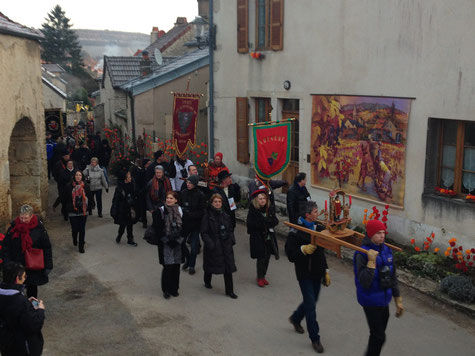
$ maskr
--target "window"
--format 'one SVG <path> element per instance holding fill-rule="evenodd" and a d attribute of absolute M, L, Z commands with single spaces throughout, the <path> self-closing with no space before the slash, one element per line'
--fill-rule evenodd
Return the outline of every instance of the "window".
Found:
<path fill-rule="evenodd" d="M 267 50 L 265 49 L 279 50 L 283 50 L 283 0 L 256 0 L 256 14 L 256 43 L 255 48 L 258 50 Z"/>
<path fill-rule="evenodd" d="M 446 189 L 454 190 L 458 195 L 475 194 L 475 122 L 453 120 L 433 119 L 429 119 L 426 171 L 426 190 L 435 188 L 437 186 Z M 428 175 L 436 176 L 435 180 L 431 179 Z"/>
<path fill-rule="evenodd" d="M 255 107 L 256 111 L 255 116 L 255 122 L 257 123 L 262 122 L 271 121 L 271 111 L 272 113 L 271 99 L 269 98 L 255 98 Z"/>
<path fill-rule="evenodd" d="M 249 51 L 248 40 L 248 29 L 249 31 L 248 17 L 249 13 L 248 8 L 248 0 L 237 0 L 237 49 L 238 53 L 246 53 Z"/>

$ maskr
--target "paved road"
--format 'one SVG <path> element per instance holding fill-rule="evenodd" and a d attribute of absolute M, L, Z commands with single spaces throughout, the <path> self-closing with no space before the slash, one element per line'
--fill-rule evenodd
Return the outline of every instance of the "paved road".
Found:
<path fill-rule="evenodd" d="M 105 196 L 105 218 L 88 217 L 86 254 L 78 254 L 70 240 L 69 225 L 54 213 L 48 226 L 53 241 L 56 265 L 51 275 L 52 282 L 40 289 L 40 297 L 46 299 L 47 319 L 44 330 L 46 355 L 304 355 L 314 354 L 307 335 L 296 334 L 287 319 L 301 299 L 292 264 L 284 257 L 277 261 L 271 260 L 268 274 L 269 286 L 260 289 L 255 283 L 255 261 L 250 259 L 248 239 L 244 225 L 239 224 L 236 231 L 237 241 L 235 248 L 238 271 L 234 275 L 235 291 L 240 297 L 234 301 L 224 295 L 224 284 L 221 276 L 213 276 L 213 290 L 204 289 L 201 254 L 198 258 L 197 271 L 194 277 L 182 272 L 178 298 L 164 299 L 160 289 L 161 268 L 155 247 L 147 244 L 141 238 L 144 231 L 140 225 L 135 225 L 135 235 L 139 246 L 135 248 L 115 243 L 116 228 L 108 214 L 112 192 Z M 382 355 L 469 355 L 475 348 L 475 321 L 420 294 L 407 288 L 402 288 L 406 311 L 403 318 L 396 320 L 392 304 L 387 341 Z M 352 267 L 348 264 L 328 256 L 333 285 L 323 290 L 316 308 L 326 355 L 363 355 L 367 340 L 368 330 L 363 311 L 356 301 Z"/>

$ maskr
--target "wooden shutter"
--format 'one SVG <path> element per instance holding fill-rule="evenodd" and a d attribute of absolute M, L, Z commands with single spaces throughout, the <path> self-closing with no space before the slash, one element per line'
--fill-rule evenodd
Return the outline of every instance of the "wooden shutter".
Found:
<path fill-rule="evenodd" d="M 249 121 L 248 114 L 248 101 L 247 97 L 236 97 L 236 112 L 237 152 L 237 160 L 242 163 L 249 163 L 249 130 L 248 125 Z"/>
<path fill-rule="evenodd" d="M 283 50 L 283 26 L 284 4 L 284 0 L 270 0 L 270 48 L 273 50 Z"/>
<path fill-rule="evenodd" d="M 246 53 L 249 51 L 248 40 L 248 32 L 249 28 L 248 17 L 248 0 L 237 0 L 237 49 L 238 53 Z"/>

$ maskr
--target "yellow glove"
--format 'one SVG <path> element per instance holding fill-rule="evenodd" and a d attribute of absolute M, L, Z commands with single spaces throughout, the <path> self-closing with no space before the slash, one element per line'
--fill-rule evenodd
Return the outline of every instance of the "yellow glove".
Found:
<path fill-rule="evenodd" d="M 380 252 L 370 249 L 367 254 L 368 258 L 367 267 L 373 269 L 377 268 L 376 267 L 376 259 L 379 253 Z"/>
<path fill-rule="evenodd" d="M 402 302 L 402 297 L 400 296 L 394 298 L 396 306 L 396 317 L 401 317 L 403 315 L 404 309 Z"/>
<path fill-rule="evenodd" d="M 309 244 L 301 246 L 302 252 L 306 255 L 310 255 L 314 253 L 316 249 L 316 245 Z"/>
<path fill-rule="evenodd" d="M 331 279 L 329 273 L 330 272 L 326 272 L 323 279 L 322 278 L 322 283 L 325 287 L 329 287 L 331 283 Z"/>

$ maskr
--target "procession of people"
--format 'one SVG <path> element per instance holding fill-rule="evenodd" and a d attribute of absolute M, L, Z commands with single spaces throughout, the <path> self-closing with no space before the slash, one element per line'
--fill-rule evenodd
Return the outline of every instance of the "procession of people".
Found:
<path fill-rule="evenodd" d="M 154 152 L 152 162 L 138 157 L 129 170 L 118 173 L 110 214 L 118 228 L 118 232 L 111 232 L 111 237 L 119 245 L 125 232 L 128 246 L 138 246 L 134 225 L 140 221 L 146 229 L 144 240 L 158 248 L 158 261 L 162 266 L 161 286 L 164 299 L 179 296 L 180 270 L 186 271 L 191 275 L 197 274 L 197 256 L 202 252 L 203 283 L 205 288 L 212 289 L 212 275 L 223 275 L 226 296 L 238 300 L 232 275 L 237 269 L 234 253 L 236 220 L 236 211 L 241 203 L 241 187 L 233 181 L 231 172 L 223 162 L 223 154 L 218 152 L 207 166 L 205 174 L 200 176 L 196 165 L 183 155 L 167 161 L 162 150 Z M 72 242 L 81 254 L 86 252 L 86 221 L 96 208 L 99 219 L 103 217 L 102 194 L 110 192 L 107 168 L 110 158 L 107 140 L 102 140 L 94 157 L 84 141 L 72 152 L 69 146 L 60 142 L 52 148 L 49 166 L 57 185 L 58 197 L 53 206 L 61 205 L 62 216 L 70 222 Z M 397 316 L 402 315 L 403 308 L 390 249 L 384 245 L 386 226 L 378 221 L 369 221 L 363 247 L 368 253 L 355 252 L 354 271 L 358 302 L 362 305 L 370 330 L 370 335 L 366 355 L 379 355 L 385 340 L 385 330 L 389 319 L 388 305 L 393 296 L 396 302 Z M 291 229 L 285 242 L 285 254 L 294 267 L 302 299 L 288 319 L 295 331 L 300 334 L 306 333 L 301 323 L 305 318 L 308 333 L 313 349 L 318 353 L 324 352 L 316 310 L 321 286 L 329 287 L 331 283 L 330 274 L 323 247 L 314 244 L 309 233 Z M 15 263 L 19 265 L 14 271 L 21 275 L 23 267 L 27 274 L 22 284 L 26 285 L 26 296 L 38 300 L 38 287 L 47 283 L 49 273 L 53 267 L 52 249 L 46 229 L 31 207 L 25 204 L 7 232 L 1 252 L 6 271 Z M 273 190 L 290 184 L 284 181 L 267 180 L 257 176 L 248 183 L 249 206 L 246 222 L 249 239 L 250 258 L 256 261 L 255 283 L 260 289 L 272 285 L 272 259 L 279 260 L 279 246 L 275 229 L 279 222 L 277 215 Z M 306 188 L 307 176 L 303 171 L 296 175 L 287 193 L 287 209 L 290 223 L 315 231 L 321 231 L 324 227 L 318 221 L 318 208 Z M 41 251 L 41 256 L 32 257 L 31 250 Z M 152 217 L 152 224 L 148 226 L 147 213 Z M 41 310 L 45 307 L 35 306 L 34 310 Z M 40 267 L 34 265 L 40 258 Z M 52 145 L 49 137 L 46 145 Z"/>

